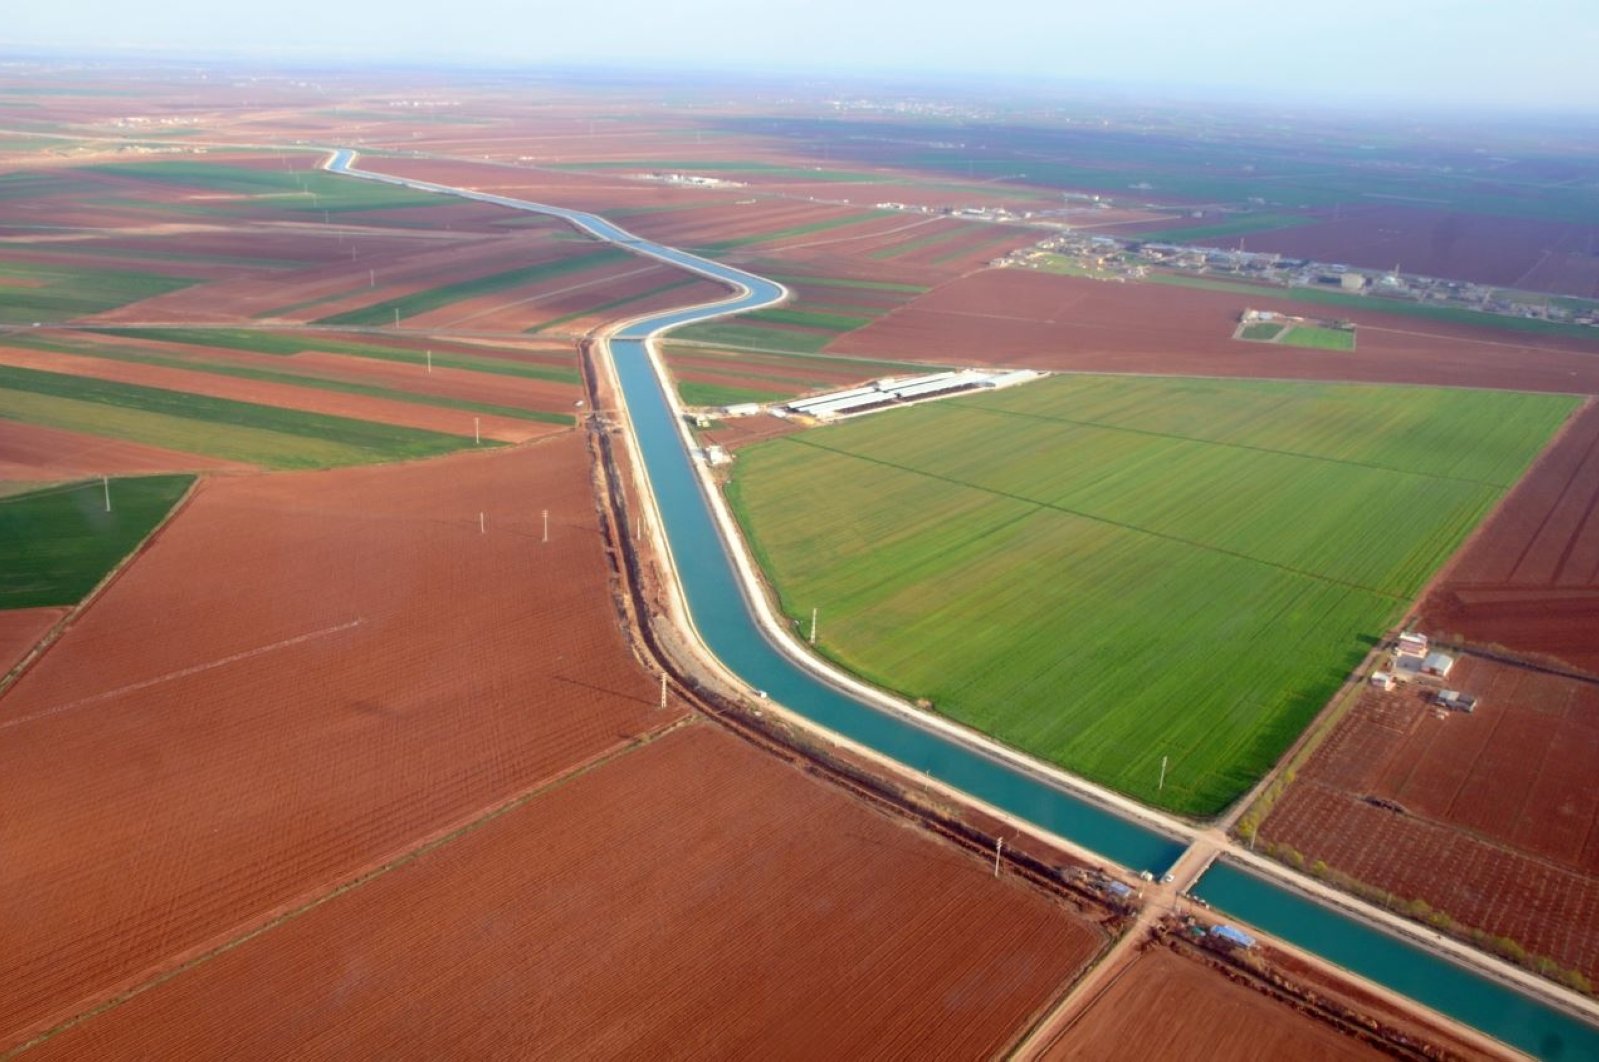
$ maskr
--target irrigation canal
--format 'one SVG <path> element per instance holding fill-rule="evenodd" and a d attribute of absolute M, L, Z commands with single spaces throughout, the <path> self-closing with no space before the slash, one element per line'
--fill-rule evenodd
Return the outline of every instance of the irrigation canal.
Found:
<path fill-rule="evenodd" d="M 788 295 L 783 286 L 742 270 L 640 238 L 595 214 L 351 168 L 356 152 L 340 148 L 326 164 L 332 172 L 558 217 L 602 240 L 719 281 L 738 293 L 726 301 L 658 313 L 634 320 L 612 334 L 608 346 L 693 624 L 705 645 L 729 670 L 791 712 L 1132 870 L 1162 871 L 1178 862 L 1187 842 L 1143 824 L 942 733 L 861 701 L 800 666 L 769 640 L 745 596 L 665 388 L 646 345 L 651 337 L 681 326 L 776 304 Z M 1219 859 L 1189 891 L 1218 909 L 1536 1056 L 1551 1059 L 1599 1058 L 1599 1028 L 1411 942 Z"/>

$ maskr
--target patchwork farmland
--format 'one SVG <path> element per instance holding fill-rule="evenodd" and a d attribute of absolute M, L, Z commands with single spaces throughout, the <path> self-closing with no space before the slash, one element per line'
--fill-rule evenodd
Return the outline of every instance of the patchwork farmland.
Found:
<path fill-rule="evenodd" d="M 736 463 L 729 496 L 789 616 L 821 609 L 822 651 L 878 683 L 930 701 L 938 711 L 1036 755 L 1159 806 L 1194 815 L 1213 815 L 1242 793 L 1288 745 L 1441 563 L 1508 489 L 1576 404 L 1572 399 L 1514 394 L 1318 385 L 1077 377 L 880 415 L 754 445 Z"/>

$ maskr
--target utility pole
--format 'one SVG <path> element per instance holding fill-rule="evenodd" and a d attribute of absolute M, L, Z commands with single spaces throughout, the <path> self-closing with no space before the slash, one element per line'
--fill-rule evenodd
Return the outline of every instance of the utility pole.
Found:
<path fill-rule="evenodd" d="M 108 476 L 102 476 L 102 480 L 104 493 L 104 506 L 107 513 L 111 512 L 111 502 L 109 492 L 109 483 Z"/>
<path fill-rule="evenodd" d="M 375 269 L 369 269 L 369 288 L 375 288 Z M 352 250 L 352 258 L 353 256 L 353 248 Z"/>
<path fill-rule="evenodd" d="M 659 707 L 664 710 L 667 706 L 668 696 L 668 685 L 667 674 L 663 671 L 660 677 Z"/>
<path fill-rule="evenodd" d="M 548 521 L 549 514 L 547 509 L 542 511 L 543 531 L 542 542 L 546 544 L 549 540 L 549 519 Z"/>
<path fill-rule="evenodd" d="M 481 445 L 480 418 L 475 416 L 474 419 L 474 433 L 475 445 Z"/>
<path fill-rule="evenodd" d="M 400 312 L 398 307 L 395 307 L 393 312 L 394 314 L 394 327 L 398 328 L 400 323 Z"/>
<path fill-rule="evenodd" d="M 995 858 L 993 876 L 998 879 L 1000 870 L 1002 853 L 1004 842 L 1002 837 L 996 837 Z"/>
<path fill-rule="evenodd" d="M 1160 777 L 1158 786 L 1158 790 L 1163 790 L 1165 774 L 1166 774 L 1168 757 L 1163 755 L 1161 764 Z"/>
<path fill-rule="evenodd" d="M 479 518 L 480 534 L 486 533 L 486 514 L 482 511 L 480 511 Z"/>
<path fill-rule="evenodd" d="M 427 373 L 432 373 L 432 364 L 431 349 L 426 352 Z"/>
<path fill-rule="evenodd" d="M 818 608 L 813 607 L 809 635 L 809 644 L 815 646 L 817 634 Z"/>

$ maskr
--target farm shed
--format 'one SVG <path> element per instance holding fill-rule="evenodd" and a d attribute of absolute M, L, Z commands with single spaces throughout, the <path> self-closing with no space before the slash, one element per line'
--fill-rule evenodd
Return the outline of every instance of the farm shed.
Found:
<path fill-rule="evenodd" d="M 1444 677 L 1448 675 L 1455 662 L 1455 658 L 1441 652 L 1432 652 L 1423 661 L 1421 669 L 1423 673 L 1438 677 Z"/>
<path fill-rule="evenodd" d="M 1256 941 L 1252 936 L 1235 927 L 1228 925 L 1219 925 L 1211 928 L 1209 932 L 1211 937 L 1227 945 L 1246 949 L 1254 947 Z"/>

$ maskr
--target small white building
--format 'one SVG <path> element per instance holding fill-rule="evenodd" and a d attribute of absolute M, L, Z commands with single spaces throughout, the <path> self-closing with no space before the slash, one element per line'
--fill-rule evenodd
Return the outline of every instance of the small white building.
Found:
<path fill-rule="evenodd" d="M 1421 666 L 1421 671 L 1425 674 L 1437 677 L 1447 677 L 1455 662 L 1455 658 L 1441 652 L 1433 652 L 1426 657 Z"/>
<path fill-rule="evenodd" d="M 740 403 L 723 407 L 723 415 L 730 418 L 734 418 L 758 415 L 762 408 L 758 403 Z"/>
<path fill-rule="evenodd" d="M 1400 634 L 1397 641 L 1397 652 L 1401 655 L 1414 656 L 1420 658 L 1425 657 L 1429 650 L 1429 642 L 1426 635 L 1414 632 L 1406 632 Z"/>
<path fill-rule="evenodd" d="M 1395 685 L 1395 678 L 1393 674 L 1387 671 L 1380 670 L 1372 673 L 1369 680 L 1371 686 L 1385 691 L 1392 690 Z"/>

